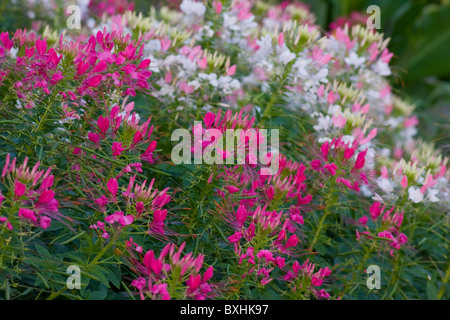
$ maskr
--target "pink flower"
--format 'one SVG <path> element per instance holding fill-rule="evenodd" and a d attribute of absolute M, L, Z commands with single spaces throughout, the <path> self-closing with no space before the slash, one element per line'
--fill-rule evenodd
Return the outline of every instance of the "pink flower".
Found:
<path fill-rule="evenodd" d="M 328 104 L 333 104 L 336 100 L 336 98 L 333 92 L 329 92 L 328 97 L 327 95 L 327 100 Z"/>
<path fill-rule="evenodd" d="M 143 212 L 144 207 L 144 203 L 142 201 L 138 201 L 140 202 L 137 202 L 135 206 L 136 210 L 139 214 L 142 214 Z"/>
<path fill-rule="evenodd" d="M 210 266 L 206 271 L 203 276 L 202 282 L 205 282 L 212 278 L 213 274 L 213 266 Z"/>
<path fill-rule="evenodd" d="M 125 149 L 122 147 L 122 143 L 120 142 L 113 142 L 112 148 L 113 156 L 114 157 L 116 157 L 120 155 Z"/>
<path fill-rule="evenodd" d="M 337 166 L 333 163 L 329 164 L 327 164 L 322 167 L 329 171 L 329 172 L 333 177 L 336 173 Z"/>
<path fill-rule="evenodd" d="M 237 231 L 233 235 L 227 238 L 230 242 L 230 243 L 234 243 L 239 242 L 242 237 L 242 233 Z"/>
<path fill-rule="evenodd" d="M 242 205 L 240 205 L 236 213 L 236 218 L 238 222 L 239 222 L 241 226 L 244 225 L 245 222 L 247 218 L 247 212 L 244 206 Z"/>
<path fill-rule="evenodd" d="M 361 217 L 358 221 L 360 223 L 364 225 L 367 225 L 368 219 L 368 217 L 366 216 Z"/>
<path fill-rule="evenodd" d="M 231 194 L 234 193 L 239 192 L 239 188 L 238 188 L 234 186 L 228 185 L 230 186 L 226 186 L 226 187 Z"/>
<path fill-rule="evenodd" d="M 47 203 L 54 199 L 55 193 L 53 190 L 45 190 L 47 191 L 43 191 L 40 196 L 38 202 L 38 204 Z"/>
<path fill-rule="evenodd" d="M 323 155 L 325 160 L 327 160 L 328 155 L 329 151 L 329 143 L 330 142 L 326 141 L 322 144 L 321 149 L 321 151 Z"/>
<path fill-rule="evenodd" d="M 286 249 L 291 247 L 295 247 L 298 244 L 299 240 L 297 236 L 295 235 L 291 235 L 287 241 L 284 247 Z"/>
<path fill-rule="evenodd" d="M 134 216 L 130 215 L 124 216 L 124 214 L 122 211 L 118 211 L 113 214 L 106 217 L 105 220 L 107 222 L 111 224 L 115 222 L 117 222 L 123 226 L 130 225 L 134 220 Z"/>
<path fill-rule="evenodd" d="M 399 242 L 402 244 L 407 243 L 408 239 L 406 235 L 402 233 L 401 233 L 398 238 L 399 238 Z"/>
<path fill-rule="evenodd" d="M 267 197 L 271 200 L 273 200 L 275 192 L 275 190 L 273 186 L 271 184 L 267 190 Z"/>
<path fill-rule="evenodd" d="M 9 223 L 7 217 L 0 217 L 0 222 L 6 222 L 6 225 L 9 230 L 13 230 L 13 228 L 10 222 Z"/>
<path fill-rule="evenodd" d="M 103 195 L 102 196 L 96 199 L 95 198 L 95 203 L 96 203 L 100 206 L 101 210 L 101 211 L 105 211 L 107 203 L 109 202 L 108 198 Z"/>
<path fill-rule="evenodd" d="M 200 69 L 205 69 L 207 66 L 207 58 L 206 56 L 201 59 L 197 59 L 197 63 Z"/>
<path fill-rule="evenodd" d="M 380 215 L 381 211 L 381 203 L 377 202 L 375 202 L 370 208 L 369 210 L 372 218 L 374 221 Z"/>
<path fill-rule="evenodd" d="M 162 261 L 158 259 L 152 259 L 150 263 L 150 266 L 152 270 L 155 274 L 159 274 L 161 272 L 163 265 Z"/>
<path fill-rule="evenodd" d="M 323 279 L 321 279 L 315 276 L 313 276 L 311 280 L 311 284 L 315 286 L 319 286 L 322 285 L 323 281 Z"/>
<path fill-rule="evenodd" d="M 346 179 L 342 178 L 337 178 L 336 181 L 336 183 L 341 183 L 348 187 L 349 189 L 353 189 L 351 188 L 353 187 L 350 181 Z"/>
<path fill-rule="evenodd" d="M 99 135 L 91 132 L 89 132 L 88 135 L 88 139 L 92 142 L 96 144 L 98 144 L 98 143 L 100 139 Z"/>
<path fill-rule="evenodd" d="M 36 39 L 36 43 L 35 45 L 37 52 L 41 54 L 42 55 L 46 53 L 47 49 L 47 44 L 46 40 L 42 40 L 38 39 L 37 41 Z"/>
<path fill-rule="evenodd" d="M 15 184 L 15 189 L 14 191 L 16 198 L 20 198 L 25 192 L 26 188 L 26 185 L 21 183 L 22 182 L 16 181 Z"/>
<path fill-rule="evenodd" d="M 178 87 L 179 85 L 180 90 L 184 92 L 185 94 L 189 94 L 195 91 L 195 87 L 191 86 L 190 87 L 184 79 L 183 81 L 179 82 Z"/>
<path fill-rule="evenodd" d="M 146 59 L 142 61 L 137 68 L 138 69 L 145 69 L 149 67 L 151 61 L 150 59 Z"/>
<path fill-rule="evenodd" d="M 236 70 L 236 65 L 234 65 L 230 67 L 227 72 L 227 76 L 233 76 L 235 74 Z"/>
<path fill-rule="evenodd" d="M 207 128 L 211 128 L 211 127 L 215 120 L 215 116 L 216 117 L 214 113 L 213 112 L 209 112 L 205 115 L 204 122 Z"/>
<path fill-rule="evenodd" d="M 51 86 L 52 85 L 55 85 L 61 80 L 64 78 L 61 71 L 56 71 L 58 72 L 54 73 L 50 81 Z"/>
<path fill-rule="evenodd" d="M 40 225 L 43 229 L 47 229 L 50 226 L 51 222 L 51 218 L 50 218 L 46 216 L 41 216 L 40 221 Z"/>
<path fill-rule="evenodd" d="M 272 261 L 274 260 L 273 255 L 270 251 L 266 250 L 262 250 L 258 252 L 257 257 L 259 258 L 263 258 L 267 260 L 268 261 Z"/>
<path fill-rule="evenodd" d="M 157 209 L 154 213 L 154 221 L 155 223 L 159 223 L 164 221 L 167 215 L 167 211 L 166 209 L 162 210 L 161 209 Z"/>
<path fill-rule="evenodd" d="M 117 178 L 113 178 L 108 181 L 107 186 L 108 191 L 111 193 L 114 198 L 116 197 L 118 189 L 118 183 L 116 179 Z"/>
<path fill-rule="evenodd" d="M 310 194 L 307 195 L 303 198 L 302 199 L 300 193 L 298 196 L 298 204 L 301 205 L 307 204 L 311 202 L 312 198 L 312 195 Z"/>
<path fill-rule="evenodd" d="M 354 167 L 355 170 L 358 170 L 364 167 L 365 162 L 365 158 L 368 149 L 366 149 L 358 154 Z"/>
<path fill-rule="evenodd" d="M 282 48 L 285 40 L 284 37 L 284 33 L 282 32 L 280 32 L 278 39 L 278 44 L 280 48 Z"/>
<path fill-rule="evenodd" d="M 110 122 L 108 117 L 104 117 L 100 116 L 97 121 L 97 124 L 100 130 L 103 134 L 107 131 L 110 125 Z"/>
<path fill-rule="evenodd" d="M 334 124 L 337 128 L 343 128 L 345 126 L 347 119 L 340 115 L 336 117 L 333 114 L 332 119 L 332 120 Z"/>
<path fill-rule="evenodd" d="M 322 168 L 321 161 L 319 159 L 315 159 L 311 161 L 311 166 L 314 170 L 318 171 Z"/>
<path fill-rule="evenodd" d="M 432 174 L 428 174 L 426 177 L 426 179 L 424 184 L 421 188 L 420 191 L 423 195 L 425 193 L 427 189 L 434 186 L 437 182 L 436 180 L 433 180 L 433 176 Z"/>
<path fill-rule="evenodd" d="M 215 4 L 215 10 L 217 14 L 220 14 L 222 10 L 222 3 L 221 1 L 217 1 Z"/>
<path fill-rule="evenodd" d="M 415 126 L 419 124 L 419 122 L 416 116 L 414 114 L 413 116 L 404 120 L 404 124 L 405 128 L 407 128 Z"/>
<path fill-rule="evenodd" d="M 195 276 L 195 277 L 191 274 L 189 278 L 186 282 L 187 285 L 191 291 L 193 291 L 200 285 L 201 281 L 201 275 L 199 275 Z"/>
<path fill-rule="evenodd" d="M 103 76 L 100 74 L 99 74 L 92 77 L 86 82 L 87 86 L 92 87 L 97 87 L 100 83 L 102 79 Z"/>
<path fill-rule="evenodd" d="M 34 211 L 30 210 L 31 209 L 20 208 L 18 214 L 19 217 L 23 217 L 32 221 L 36 222 L 37 220 L 37 218 Z"/>
<path fill-rule="evenodd" d="M 406 175 L 404 175 L 401 181 L 401 185 L 403 189 L 406 189 L 408 186 L 408 180 Z"/>

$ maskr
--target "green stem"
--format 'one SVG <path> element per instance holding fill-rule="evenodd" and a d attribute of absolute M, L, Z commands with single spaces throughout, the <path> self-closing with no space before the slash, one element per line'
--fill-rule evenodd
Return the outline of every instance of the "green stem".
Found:
<path fill-rule="evenodd" d="M 64 286 L 63 288 L 56 292 L 51 294 L 46 300 L 52 300 L 59 296 L 60 295 L 65 291 L 66 291 L 67 287 L 68 286 Z"/>
<path fill-rule="evenodd" d="M 47 115 L 49 111 L 53 104 L 54 100 L 55 100 L 57 91 L 55 90 L 54 90 L 50 101 L 46 108 L 45 112 L 38 125 L 34 131 L 33 132 L 33 133 L 38 132 L 42 125 L 45 121 L 47 117 Z"/>
<path fill-rule="evenodd" d="M 369 259 L 370 255 L 371 254 L 374 247 L 373 244 L 368 251 L 367 251 L 362 259 L 358 265 L 355 271 L 352 276 L 351 280 L 349 282 L 350 285 L 346 287 L 345 288 L 342 296 L 346 293 L 348 289 L 355 279 L 356 275 L 360 273 L 361 269 L 364 269 L 364 266 L 367 260 Z"/>
<path fill-rule="evenodd" d="M 86 269 L 91 269 L 89 268 L 96 264 L 103 255 L 115 244 L 117 240 L 120 235 L 120 232 L 117 232 L 111 240 L 97 255 L 88 265 Z"/>
<path fill-rule="evenodd" d="M 317 227 L 316 232 L 312 242 L 311 241 L 310 249 L 312 250 L 318 239 L 321 231 L 322 231 L 326 218 L 328 214 L 328 210 L 326 210 L 322 216 L 320 221 L 319 224 L 318 229 Z"/>

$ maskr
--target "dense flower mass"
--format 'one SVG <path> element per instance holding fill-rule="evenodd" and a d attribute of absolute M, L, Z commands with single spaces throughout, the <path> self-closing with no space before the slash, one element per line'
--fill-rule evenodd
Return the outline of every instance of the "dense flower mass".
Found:
<path fill-rule="evenodd" d="M 450 207 L 449 161 L 432 144 L 416 138 L 418 121 L 412 105 L 400 99 L 390 81 L 392 52 L 388 49 L 389 39 L 365 26 L 366 17 L 358 13 L 336 20 L 324 34 L 308 6 L 293 0 L 276 5 L 250 0 L 187 0 L 151 9 L 149 15 L 137 12 L 132 1 L 112 0 L 104 1 L 75 1 L 81 8 L 80 29 L 72 30 L 64 26 L 45 26 L 45 18 L 31 29 L 6 30 L 0 34 L 0 233 L 0 292 L 8 290 L 8 298 L 152 299 L 290 299 L 421 298 L 436 290 L 438 298 L 449 297 L 445 274 L 448 251 L 448 211 Z M 366 270 L 371 265 L 380 265 L 387 290 L 380 292 L 366 288 Z M 78 265 L 83 272 L 80 291 L 65 288 L 67 265 Z M 35 1 L 48 6 L 48 15 L 57 17 L 61 4 L 51 1 Z M 29 12 L 39 11 L 27 2 Z M 181 151 L 182 161 L 173 159 Z"/>

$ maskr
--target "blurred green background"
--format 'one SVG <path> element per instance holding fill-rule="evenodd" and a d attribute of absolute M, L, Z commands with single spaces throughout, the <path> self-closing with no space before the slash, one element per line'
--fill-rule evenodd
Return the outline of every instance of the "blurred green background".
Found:
<path fill-rule="evenodd" d="M 355 11 L 366 13 L 367 8 L 371 5 L 378 5 L 381 10 L 381 32 L 392 39 L 388 49 L 396 55 L 391 62 L 393 74 L 391 78 L 393 90 L 409 102 L 417 105 L 416 112 L 420 122 L 418 135 L 427 141 L 433 141 L 446 155 L 450 155 L 450 0 L 437 0 L 433 1 L 421 0 L 303 0 L 310 8 L 317 18 L 317 23 L 325 30 L 329 30 L 329 25 L 339 17 L 348 16 Z M 27 0 L 16 0 L 14 5 L 11 1 L 1 0 L 0 5 L 0 31 L 13 31 L 17 28 L 31 28 L 31 21 L 26 15 L 26 9 L 20 4 Z M 181 0 L 135 0 L 135 9 L 144 13 L 149 12 L 150 6 L 168 5 L 175 8 Z M 46 20 L 51 26 L 60 25 L 59 21 L 64 21 L 62 11 L 53 17 L 36 16 L 35 20 L 39 19 Z M 274 4 L 283 2 L 279 0 L 265 0 Z M 60 3 L 61 7 L 64 0 L 54 0 Z"/>

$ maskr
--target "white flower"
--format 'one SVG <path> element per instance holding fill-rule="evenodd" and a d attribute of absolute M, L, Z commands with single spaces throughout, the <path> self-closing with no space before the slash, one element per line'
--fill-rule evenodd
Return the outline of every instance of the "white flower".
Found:
<path fill-rule="evenodd" d="M 147 43 L 145 44 L 144 49 L 145 50 L 151 52 L 159 52 L 161 49 L 161 44 L 160 40 L 156 39 L 152 39 Z"/>
<path fill-rule="evenodd" d="M 391 75 L 391 71 L 387 63 L 385 63 L 380 60 L 378 60 L 378 61 L 373 67 L 374 72 L 375 72 L 382 76 L 387 76 Z"/>
<path fill-rule="evenodd" d="M 432 202 L 437 202 L 441 200 L 435 196 L 439 193 L 439 190 L 435 189 L 430 189 L 429 187 L 428 191 L 428 195 L 427 198 Z"/>
<path fill-rule="evenodd" d="M 328 115 L 325 117 L 322 116 L 318 118 L 318 124 L 312 127 L 317 131 L 321 131 L 320 130 L 326 131 L 331 127 L 332 121 L 331 117 L 329 117 Z"/>
<path fill-rule="evenodd" d="M 393 191 L 393 187 L 389 180 L 384 178 L 378 178 L 377 181 L 377 185 L 386 193 L 391 193 Z"/>
<path fill-rule="evenodd" d="M 193 15 L 201 17 L 203 17 L 206 10 L 206 8 L 203 3 L 199 2 L 195 2 L 190 0 L 183 0 L 180 6 L 181 11 L 185 13 L 187 15 Z"/>
<path fill-rule="evenodd" d="M 96 23 L 95 19 L 92 18 L 88 18 L 86 22 L 87 27 L 90 29 L 94 29 L 96 24 Z"/>
<path fill-rule="evenodd" d="M 238 18 L 236 16 L 232 15 L 229 13 L 224 13 L 223 16 L 224 21 L 223 23 L 223 27 L 226 29 L 235 30 L 233 31 L 239 30 L 239 27 L 237 23 L 238 22 Z"/>
<path fill-rule="evenodd" d="M 296 76 L 298 76 L 300 78 L 305 79 L 309 77 L 309 74 L 306 68 L 310 62 L 310 60 L 308 59 L 300 58 L 298 59 L 297 59 L 292 68 L 295 73 L 296 71 Z"/>
<path fill-rule="evenodd" d="M 265 60 L 261 61 L 262 62 L 256 64 L 256 66 L 261 67 L 265 72 L 266 73 L 270 73 L 272 70 L 273 69 L 273 65 L 269 62 L 266 60 Z"/>
<path fill-rule="evenodd" d="M 332 141 L 332 139 L 328 137 L 322 137 L 318 139 L 318 142 L 321 144 L 325 143 L 327 140 L 330 144 Z"/>
<path fill-rule="evenodd" d="M 350 66 L 355 66 L 353 67 L 358 68 L 360 67 L 365 63 L 366 59 L 363 57 L 358 57 L 358 55 L 354 52 L 352 50 L 349 57 L 344 58 L 344 61 Z"/>
<path fill-rule="evenodd" d="M 316 73 L 317 74 L 313 74 L 307 79 L 309 80 L 305 82 L 304 87 L 305 90 L 309 90 L 311 87 L 320 85 L 320 83 L 327 83 L 328 81 L 328 79 L 326 78 L 328 74 L 328 70 L 327 68 L 323 68 Z"/>
<path fill-rule="evenodd" d="M 360 186 L 360 190 L 362 194 L 366 197 L 369 197 L 373 195 L 373 194 L 368 187 L 364 184 Z"/>
<path fill-rule="evenodd" d="M 341 113 L 341 107 L 338 105 L 332 105 L 328 108 L 328 112 L 331 116 L 332 115 L 336 117 L 340 115 Z"/>
<path fill-rule="evenodd" d="M 369 147 L 367 150 L 367 152 L 365 160 L 365 167 L 369 169 L 374 169 L 375 165 L 375 157 L 376 153 L 374 149 Z"/>
<path fill-rule="evenodd" d="M 284 65 L 286 65 L 296 57 L 296 55 L 289 50 L 284 43 L 283 48 L 281 54 L 280 53 L 279 58 Z"/>
<path fill-rule="evenodd" d="M 200 72 L 199 77 L 202 80 L 207 80 L 213 87 L 217 87 L 218 86 L 217 75 L 218 74 L 213 73 L 209 74 L 201 73 Z"/>
<path fill-rule="evenodd" d="M 258 51 L 257 52 L 257 56 L 260 57 L 265 57 L 269 56 L 272 52 L 273 51 L 272 44 L 272 38 L 268 35 L 263 36 L 260 40 L 256 40 L 257 45 L 260 47 Z"/>
<path fill-rule="evenodd" d="M 372 200 L 379 202 L 383 202 L 383 198 L 379 195 L 376 193 L 375 194 L 372 198 Z"/>
<path fill-rule="evenodd" d="M 16 59 L 17 57 L 18 48 L 12 47 L 10 51 L 11 57 L 11 58 Z"/>
<path fill-rule="evenodd" d="M 410 187 L 408 190 L 409 195 L 409 199 L 413 201 L 415 203 L 419 203 L 424 200 L 422 199 L 424 198 L 422 193 L 421 192 L 419 188 L 414 187 Z"/>
<path fill-rule="evenodd" d="M 349 145 L 352 145 L 355 139 L 355 137 L 350 135 L 344 135 L 342 138 L 342 142 Z"/>
<path fill-rule="evenodd" d="M 194 81 L 191 81 L 187 83 L 189 86 L 193 86 L 195 89 L 196 90 L 201 86 L 200 82 L 196 80 L 192 80 Z"/>
<path fill-rule="evenodd" d="M 230 94 L 234 91 L 240 89 L 240 82 L 238 81 L 239 80 L 233 79 L 229 76 L 220 76 L 218 80 L 218 84 L 221 89 L 223 89 L 224 93 L 226 94 Z"/>

